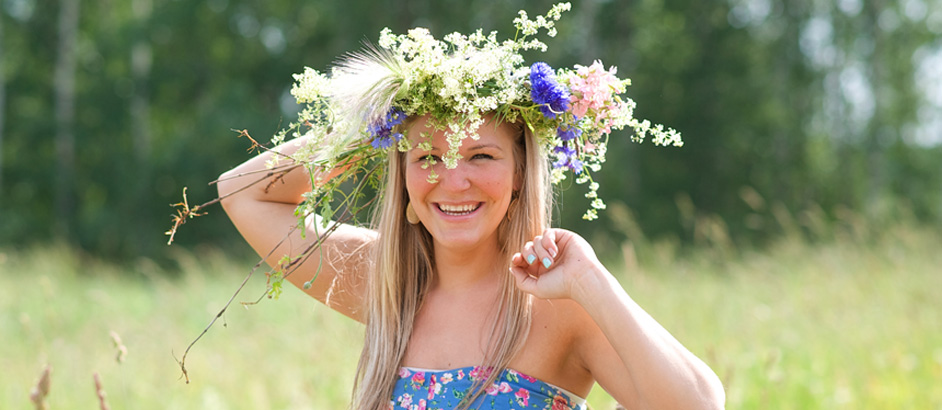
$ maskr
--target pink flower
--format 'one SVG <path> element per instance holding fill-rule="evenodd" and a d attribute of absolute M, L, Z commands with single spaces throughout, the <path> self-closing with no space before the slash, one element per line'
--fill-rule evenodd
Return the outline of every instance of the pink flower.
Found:
<path fill-rule="evenodd" d="M 522 373 L 517 372 L 513 370 L 509 370 L 510 373 L 526 380 L 534 384 L 538 380 L 535 378 Z"/>
<path fill-rule="evenodd" d="M 523 388 L 520 388 L 515 394 L 516 400 L 518 404 L 519 405 L 525 407 L 528 405 L 529 393 L 529 391 Z"/>
<path fill-rule="evenodd" d="M 551 410 L 570 410 L 566 399 L 562 395 L 558 390 L 554 398 Z"/>
<path fill-rule="evenodd" d="M 430 379 L 430 383 L 428 391 L 428 397 L 427 395 L 428 400 L 432 400 L 435 396 L 440 393 L 441 389 L 441 384 L 437 383 L 435 375 L 431 375 Z"/>
<path fill-rule="evenodd" d="M 458 372 L 458 376 L 457 378 L 458 380 L 462 380 L 465 376 L 465 374 L 463 370 L 459 370 Z"/>
<path fill-rule="evenodd" d="M 411 373 L 408 369 L 403 367 L 404 368 L 400 368 L 399 373 L 399 377 L 402 378 L 410 377 Z"/>
<path fill-rule="evenodd" d="M 423 384 L 425 380 L 424 373 L 425 372 L 418 372 L 414 374 L 412 378 L 412 382 L 416 384 Z"/>
<path fill-rule="evenodd" d="M 412 397 L 409 393 L 404 393 L 404 394 L 399 397 L 398 396 L 397 402 L 398 401 L 400 407 L 404 408 L 408 408 L 412 403 Z"/>
<path fill-rule="evenodd" d="M 469 374 L 472 380 L 483 380 L 487 379 L 490 375 L 492 371 L 492 369 L 488 367 L 483 367 L 475 366 Z"/>
<path fill-rule="evenodd" d="M 502 393 L 508 393 L 513 390 L 507 382 L 501 382 L 499 386 L 498 385 L 498 390 Z"/>
<path fill-rule="evenodd" d="M 498 394 L 498 387 L 496 384 L 492 384 L 485 389 L 485 393 L 488 395 L 495 396 Z"/>
<path fill-rule="evenodd" d="M 612 100 L 613 94 L 621 89 L 621 81 L 615 76 L 616 70 L 614 66 L 607 72 L 599 59 L 590 66 L 577 66 L 577 75 L 570 79 L 569 86 L 573 93 L 570 98 L 572 105 L 571 112 L 578 117 L 583 117 L 590 109 L 599 110 Z"/>

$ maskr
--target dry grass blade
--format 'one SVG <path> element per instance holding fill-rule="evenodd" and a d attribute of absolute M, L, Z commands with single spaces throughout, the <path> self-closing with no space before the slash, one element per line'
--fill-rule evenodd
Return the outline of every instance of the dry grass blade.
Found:
<path fill-rule="evenodd" d="M 37 383 L 30 392 L 30 399 L 37 410 L 44 410 L 49 409 L 45 400 L 50 390 L 51 376 L 51 367 L 47 364 Z"/>
<path fill-rule="evenodd" d="M 95 386 L 96 394 L 99 400 L 100 410 L 110 410 L 110 408 L 107 404 L 106 399 L 106 393 L 103 387 L 98 373 L 96 371 L 93 376 Z"/>

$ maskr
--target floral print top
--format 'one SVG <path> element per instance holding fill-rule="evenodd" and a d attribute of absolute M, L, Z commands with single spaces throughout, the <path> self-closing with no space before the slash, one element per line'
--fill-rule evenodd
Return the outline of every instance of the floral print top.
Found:
<path fill-rule="evenodd" d="M 388 410 L 427 410 L 454 409 L 470 391 L 475 381 L 486 380 L 492 368 L 470 366 L 451 370 L 427 370 L 404 367 L 400 369 L 399 378 L 395 386 L 392 399 L 387 407 Z M 505 369 L 492 385 L 485 388 L 485 392 L 469 408 L 484 410 L 522 410 L 526 409 L 547 410 L 586 410 L 585 400 L 562 389 L 537 379 L 511 369 Z"/>

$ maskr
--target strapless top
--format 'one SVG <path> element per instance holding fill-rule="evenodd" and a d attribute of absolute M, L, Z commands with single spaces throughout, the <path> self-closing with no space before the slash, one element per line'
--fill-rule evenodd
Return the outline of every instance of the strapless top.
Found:
<path fill-rule="evenodd" d="M 399 375 L 388 410 L 427 410 L 454 409 L 471 391 L 472 385 L 479 380 L 484 381 L 490 374 L 490 368 L 471 366 L 448 370 L 432 370 L 404 367 L 400 369 Z M 470 408 L 481 410 L 520 410 L 527 409 L 550 410 L 586 410 L 585 400 L 563 389 L 511 369 L 505 369 L 497 378 L 493 384 L 484 388 L 484 393 L 477 398 Z"/>

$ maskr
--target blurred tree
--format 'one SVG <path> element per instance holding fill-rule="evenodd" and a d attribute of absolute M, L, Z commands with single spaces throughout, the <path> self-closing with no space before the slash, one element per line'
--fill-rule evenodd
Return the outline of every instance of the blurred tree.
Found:
<path fill-rule="evenodd" d="M 76 49 L 78 33 L 79 9 L 79 0 L 61 0 L 59 12 L 58 43 L 54 82 L 55 94 L 56 149 L 56 219 L 56 232 L 60 238 L 70 238 L 74 216 L 74 200 L 75 150 L 76 60 Z"/>
<path fill-rule="evenodd" d="M 3 22 L 5 18 L 5 14 L 0 12 L 0 193 L 4 192 L 3 188 L 4 151 L 3 153 L 4 143 L 3 139 L 4 133 L 4 120 L 6 96 L 6 68 L 5 51 L 3 48 L 4 41 L 3 36 Z M 3 205 L 2 201 L 0 201 L 0 211 L 2 211 Z"/>
<path fill-rule="evenodd" d="M 835 218 L 842 207 L 867 214 L 907 202 L 918 217 L 937 224 L 942 217 L 942 65 L 942 4 L 937 0 L 874 1 L 850 0 L 729 0 L 709 3 L 686 0 L 586 0 L 574 3 L 547 53 L 528 53 L 528 61 L 544 60 L 556 67 L 590 63 L 597 57 L 634 81 L 628 92 L 638 103 L 638 115 L 675 127 L 685 134 L 685 148 L 667 149 L 629 143 L 627 133 L 612 135 L 608 164 L 599 177 L 602 195 L 610 204 L 623 203 L 639 217 L 637 232 L 694 239 L 697 220 L 721 221 L 732 240 L 750 244 L 783 231 L 776 218 L 814 208 Z M 324 71 L 337 56 L 375 40 L 383 26 L 400 33 L 413 26 L 427 26 L 436 36 L 479 28 L 512 36 L 512 19 L 521 7 L 533 14 L 545 12 L 554 1 L 417 0 L 397 1 L 208 0 L 201 2 L 3 0 L 0 4 L 0 174 L 0 247 L 68 236 L 80 247 L 108 256 L 131 257 L 160 255 L 171 203 L 178 202 L 184 185 L 192 203 L 213 197 L 216 191 L 205 182 L 248 157 L 232 129 L 247 129 L 261 141 L 294 117 L 296 106 L 290 98 L 291 74 L 310 66 Z M 177 239 L 186 245 L 208 242 L 247 251 L 219 209 L 214 209 L 195 226 L 185 225 Z M 595 237 L 626 238 L 616 223 L 584 223 L 579 219 L 587 203 L 579 186 L 565 192 L 559 210 L 561 223 Z"/>

